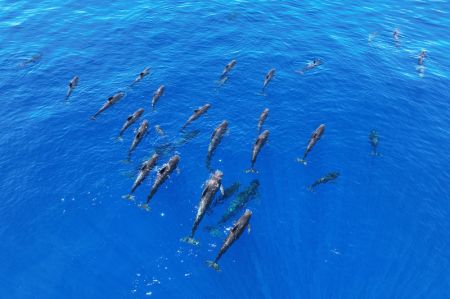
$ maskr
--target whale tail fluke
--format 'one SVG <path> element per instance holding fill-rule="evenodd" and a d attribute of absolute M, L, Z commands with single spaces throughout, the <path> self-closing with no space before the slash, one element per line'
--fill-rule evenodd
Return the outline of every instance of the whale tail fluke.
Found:
<path fill-rule="evenodd" d="M 245 173 L 258 173 L 258 172 L 254 167 L 254 162 L 256 161 L 252 161 L 251 166 L 249 169 L 245 170 Z"/>
<path fill-rule="evenodd" d="M 211 159 L 208 155 L 206 162 L 206 167 L 209 172 L 212 172 L 211 165 Z"/>
<path fill-rule="evenodd" d="M 228 76 L 224 75 L 226 76 L 221 76 L 221 79 L 214 82 L 218 85 L 217 89 L 218 89 L 224 85 L 228 80 L 229 79 Z"/>
<path fill-rule="evenodd" d="M 373 156 L 381 156 L 381 154 L 376 151 L 372 151 L 371 154 Z"/>
<path fill-rule="evenodd" d="M 204 228 L 209 232 L 209 234 L 212 236 L 216 237 L 220 237 L 221 235 L 221 233 L 218 227 L 214 226 L 208 226 Z"/>
<path fill-rule="evenodd" d="M 297 162 L 302 164 L 306 166 L 307 165 L 307 161 L 303 159 L 299 158 L 297 158 Z"/>
<path fill-rule="evenodd" d="M 185 237 L 180 239 L 181 242 L 183 242 L 193 245 L 197 246 L 198 244 L 199 246 L 199 241 L 195 240 L 193 237 L 187 236 Z"/>
<path fill-rule="evenodd" d="M 121 165 L 122 164 L 126 164 L 124 165 L 129 164 L 131 163 L 131 160 L 129 159 L 122 159 L 124 160 L 120 160 Z"/>
<path fill-rule="evenodd" d="M 265 88 L 264 88 L 258 93 L 256 94 L 258 95 L 262 95 L 260 96 L 266 97 L 267 95 L 265 91 Z"/>
<path fill-rule="evenodd" d="M 212 268 L 216 271 L 219 272 L 221 271 L 219 266 L 216 262 L 208 260 L 207 262 L 208 266 Z"/>
<path fill-rule="evenodd" d="M 148 205 L 148 203 L 144 203 L 146 204 L 141 204 L 139 207 L 144 210 L 148 212 L 152 211 L 151 210 L 151 209 Z"/>
<path fill-rule="evenodd" d="M 123 195 L 122 198 L 123 199 L 131 201 L 134 201 L 135 197 L 134 195 L 130 194 L 125 194 L 127 195 Z"/>

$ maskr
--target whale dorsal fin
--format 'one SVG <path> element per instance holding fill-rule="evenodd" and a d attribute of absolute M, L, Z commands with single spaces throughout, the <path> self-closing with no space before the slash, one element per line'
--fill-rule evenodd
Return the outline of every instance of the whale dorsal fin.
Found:
<path fill-rule="evenodd" d="M 169 166 L 166 164 L 164 165 L 158 170 L 158 174 L 162 175 L 168 168 Z"/>
<path fill-rule="evenodd" d="M 214 138 L 217 132 L 217 129 L 215 129 L 212 134 L 211 136 L 211 140 Z"/>
<path fill-rule="evenodd" d="M 208 184 L 206 183 L 201 195 L 202 198 L 207 192 L 209 188 L 208 189 Z"/>
<path fill-rule="evenodd" d="M 254 146 L 257 146 L 261 141 L 260 137 L 259 139 L 258 137 L 255 142 Z"/>

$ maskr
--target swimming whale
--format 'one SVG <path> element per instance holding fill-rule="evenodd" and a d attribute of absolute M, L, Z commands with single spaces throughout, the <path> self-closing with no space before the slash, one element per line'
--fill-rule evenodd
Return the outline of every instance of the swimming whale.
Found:
<path fill-rule="evenodd" d="M 76 87 L 78 84 L 79 78 L 78 76 L 74 76 L 73 79 L 70 80 L 67 93 L 66 96 L 66 100 L 70 97 L 73 91 Z"/>
<path fill-rule="evenodd" d="M 182 130 L 184 129 L 191 123 L 197 119 L 202 115 L 207 112 L 211 105 L 209 104 L 205 104 L 205 105 L 194 110 L 193 114 L 191 115 L 184 125 L 183 124 Z"/>
<path fill-rule="evenodd" d="M 142 71 L 141 71 L 134 81 L 132 85 L 133 85 L 139 82 L 140 81 L 146 76 L 150 73 L 150 69 L 151 68 L 147 67 Z"/>
<path fill-rule="evenodd" d="M 267 107 L 261 114 L 258 121 L 258 131 L 260 131 L 262 127 L 262 126 L 266 119 L 268 115 L 269 111 L 269 110 Z"/>
<path fill-rule="evenodd" d="M 235 224 L 234 224 L 219 251 L 214 261 L 207 261 L 208 265 L 217 271 L 221 271 L 219 267 L 218 262 L 222 256 L 232 245 L 236 240 L 238 240 L 247 227 L 249 232 L 250 230 L 249 223 L 252 213 L 248 208 L 244 213 Z"/>
<path fill-rule="evenodd" d="M 222 78 L 218 81 L 217 80 L 218 86 L 218 87 L 222 87 L 228 80 L 229 78 L 230 77 L 226 76 Z"/>
<path fill-rule="evenodd" d="M 158 135 L 163 136 L 165 135 L 164 131 L 161 127 L 160 125 L 155 125 L 154 128 Z"/>
<path fill-rule="evenodd" d="M 174 155 L 173 157 L 158 170 L 156 179 L 148 196 L 147 197 L 146 203 L 142 205 L 142 208 L 147 209 L 148 209 L 148 205 L 150 201 L 159 188 L 165 181 L 168 177 L 177 167 L 180 158 L 178 155 Z"/>
<path fill-rule="evenodd" d="M 147 120 L 143 120 L 143 121 L 139 127 L 134 138 L 130 148 L 128 152 L 128 156 L 130 157 L 132 152 L 137 146 L 146 134 L 148 130 L 148 122 Z"/>
<path fill-rule="evenodd" d="M 298 73 L 303 74 L 307 71 L 313 69 L 322 64 L 321 60 L 319 59 L 314 59 L 313 61 L 308 63 L 302 70 L 297 71 Z"/>
<path fill-rule="evenodd" d="M 127 129 L 128 128 L 134 123 L 135 123 L 137 119 L 139 119 L 142 114 L 143 114 L 144 110 L 143 108 L 140 108 L 132 114 L 128 116 L 126 120 L 119 133 L 118 138 L 120 138 Z"/>
<path fill-rule="evenodd" d="M 225 67 L 221 75 L 221 79 L 226 78 L 228 74 L 233 68 L 236 64 L 237 63 L 236 60 L 231 60 Z"/>
<path fill-rule="evenodd" d="M 369 143 L 370 143 L 372 148 L 371 155 L 377 156 L 378 155 L 379 155 L 377 151 L 377 147 L 379 142 L 379 139 L 378 134 L 376 130 L 372 130 L 369 135 Z"/>
<path fill-rule="evenodd" d="M 395 42 L 399 42 L 398 41 L 400 37 L 400 31 L 397 27 L 393 32 L 393 38 Z"/>
<path fill-rule="evenodd" d="M 109 97 L 105 103 L 91 118 L 91 119 L 95 120 L 97 116 L 110 107 L 114 104 L 121 100 L 125 95 L 125 93 L 123 92 L 119 92 Z"/>
<path fill-rule="evenodd" d="M 220 143 L 223 137 L 227 130 L 228 126 L 228 123 L 225 119 L 214 131 L 211 137 L 211 140 L 209 145 L 208 150 L 206 161 L 206 165 L 209 170 L 210 167 L 210 161 L 213 154 L 217 147 Z"/>
<path fill-rule="evenodd" d="M 159 156 L 155 153 L 147 160 L 141 165 L 138 175 L 131 189 L 130 194 L 132 194 L 139 186 L 145 179 L 148 175 L 149 173 L 155 166 Z"/>
<path fill-rule="evenodd" d="M 198 207 L 198 210 L 192 227 L 190 236 L 181 239 L 180 241 L 186 242 L 190 244 L 197 245 L 200 243 L 196 240 L 194 238 L 195 233 L 201 221 L 212 202 L 216 193 L 220 188 L 222 195 L 224 192 L 222 184 L 222 180 L 223 174 L 220 170 L 216 170 L 214 174 L 211 175 L 209 179 L 205 184 Z"/>
<path fill-rule="evenodd" d="M 340 174 L 338 173 L 340 172 L 331 172 L 329 173 L 323 177 L 317 180 L 307 188 L 311 191 L 314 191 L 314 188 L 319 185 L 322 184 L 324 184 L 334 180 L 337 179 Z"/>
<path fill-rule="evenodd" d="M 264 82 L 263 85 L 263 91 L 264 93 L 265 89 L 274 76 L 275 74 L 275 70 L 276 72 L 275 68 L 271 68 L 273 69 L 270 69 L 268 73 L 265 76 Z"/>
<path fill-rule="evenodd" d="M 368 38 L 368 42 L 371 43 L 375 38 L 378 34 L 377 32 L 373 32 L 369 34 Z"/>
<path fill-rule="evenodd" d="M 161 85 L 156 91 L 153 96 L 152 101 L 152 107 L 154 108 L 156 104 L 159 99 L 163 94 L 165 89 L 165 86 L 163 85 Z"/>
<path fill-rule="evenodd" d="M 418 65 L 423 65 L 424 60 L 427 55 L 426 56 L 426 52 L 425 50 L 421 50 L 421 51 L 418 57 Z"/>
<path fill-rule="evenodd" d="M 261 149 L 266 142 L 268 138 L 269 134 L 269 132 L 270 131 L 266 130 L 264 132 L 260 134 L 256 140 L 252 150 L 251 167 L 247 172 L 255 172 L 254 167 L 257 157 Z"/>
<path fill-rule="evenodd" d="M 41 53 L 36 54 L 32 55 L 32 57 L 24 61 L 18 66 L 23 67 L 24 67 L 30 64 L 33 64 L 39 62 L 42 58 L 43 54 Z"/>
<path fill-rule="evenodd" d="M 325 129 L 325 125 L 323 124 L 321 124 L 312 134 L 308 143 L 307 147 L 305 151 L 302 159 L 298 158 L 297 157 L 297 161 L 304 164 L 305 165 L 307 164 L 306 159 L 306 158 L 308 154 L 312 149 L 317 142 L 321 137 L 323 134 Z"/>

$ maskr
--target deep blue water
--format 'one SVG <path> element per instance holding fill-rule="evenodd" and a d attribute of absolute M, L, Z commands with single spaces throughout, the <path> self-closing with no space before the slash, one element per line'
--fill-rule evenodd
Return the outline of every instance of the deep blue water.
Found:
<path fill-rule="evenodd" d="M 377 3 L 346 1 L 121 1 L 16 1 L 0 1 L 0 104 L 2 133 L 0 137 L 0 298 L 254 298 L 450 298 L 450 207 L 449 203 L 450 33 L 449 3 L 445 1 L 381 1 Z M 205 260 L 214 258 L 230 226 L 243 211 L 220 228 L 220 237 L 209 234 L 204 227 L 217 223 L 234 197 L 204 217 L 196 236 L 201 243 L 196 247 L 178 241 L 190 232 L 203 182 L 210 176 L 204 161 L 213 129 L 225 118 L 230 126 L 212 160 L 212 167 L 224 171 L 224 187 L 240 181 L 242 191 L 254 178 L 260 181 L 258 196 L 245 206 L 253 211 L 250 234 L 245 233 L 220 260 L 221 273 L 206 267 Z M 174 172 L 151 201 L 151 213 L 138 208 L 150 190 L 155 170 L 137 191 L 135 203 L 121 199 L 130 189 L 139 165 L 159 145 L 180 140 L 179 129 L 195 108 L 210 102 L 213 107 L 189 128 L 200 132 L 186 143 L 170 149 L 159 159 L 159 167 L 176 152 L 181 156 L 178 173 Z M 263 127 L 271 133 L 256 162 L 257 174 L 247 173 L 259 115 L 266 107 L 271 110 Z M 127 152 L 133 138 L 133 131 L 145 117 L 150 122 L 149 133 L 126 164 Z M 295 161 L 302 155 L 312 131 L 321 123 L 327 124 L 324 135 L 309 154 L 307 167 Z M 141 106 L 147 112 L 125 135 L 122 143 L 115 139 L 126 117 Z M 88 118 L 112 95 L 122 89 L 127 96 L 93 121 Z M 332 170 L 341 172 L 336 182 L 319 186 L 313 194 L 306 187 Z M 227 81 L 219 90 L 216 85 L 223 68 L 232 58 L 238 60 Z M 372 129 L 378 130 L 380 156 L 372 156 L 368 136 Z M 273 67 L 277 71 L 264 96 L 260 95 L 264 74 Z M 317 57 L 324 64 L 302 76 L 295 72 Z M 150 107 L 152 94 L 161 83 L 167 87 L 153 112 Z M 75 74 L 81 79 L 69 100 L 65 101 L 68 82 Z M 144 67 L 151 67 L 152 73 L 130 89 L 129 85 Z M 422 71 L 417 69 L 417 57 L 423 48 L 428 52 Z M 391 34 L 396 27 L 402 32 L 397 43 Z M 158 136 L 153 126 L 160 125 L 166 136 Z M 41 54 L 39 61 L 26 63 L 32 56 Z M 378 33 L 371 42 L 367 40 L 373 31 Z"/>

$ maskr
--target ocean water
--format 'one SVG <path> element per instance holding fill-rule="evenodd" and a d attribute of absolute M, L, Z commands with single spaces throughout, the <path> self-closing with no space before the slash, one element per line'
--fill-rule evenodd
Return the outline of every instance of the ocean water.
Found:
<path fill-rule="evenodd" d="M 450 110 L 450 22 L 448 1 L 381 1 L 377 2 L 323 1 L 36 1 L 0 1 L 0 113 L 0 187 L 0 298 L 450 298 L 450 198 L 449 194 Z M 259 180 L 258 194 L 212 235 L 205 227 L 216 225 L 237 195 L 217 206 L 205 216 L 197 232 L 198 247 L 178 241 L 190 232 L 204 181 L 210 176 L 204 162 L 212 131 L 225 118 L 230 126 L 212 159 L 211 166 L 224 172 L 223 182 L 225 189 L 238 181 L 241 193 L 254 179 Z M 137 207 L 148 195 L 155 176 L 155 169 L 135 193 L 135 202 L 121 198 L 129 192 L 140 164 L 158 148 L 164 148 L 158 167 L 176 153 L 181 156 L 179 167 L 161 187 L 150 203 L 150 213 Z M 220 260 L 221 273 L 207 267 L 205 261 L 215 257 L 229 229 L 246 208 L 252 209 L 251 231 L 240 238 Z M 258 135 L 257 120 L 264 108 L 271 109 L 263 128 L 270 131 L 269 139 L 262 149 L 255 164 L 258 173 L 248 173 L 253 143 Z M 295 160 L 302 156 L 312 131 L 323 123 L 327 130 L 308 156 L 306 167 Z M 149 120 L 149 132 L 127 162 L 127 152 L 141 120 Z M 115 138 L 128 115 L 142 106 L 145 115 L 124 134 L 122 143 Z M 191 125 L 185 135 L 178 131 L 194 109 L 207 103 L 212 105 L 209 111 Z M 121 90 L 127 95 L 93 121 L 89 117 L 101 107 L 108 97 Z M 333 170 L 341 174 L 334 182 L 318 186 L 313 193 L 306 187 Z M 225 65 L 232 59 L 238 60 L 226 83 L 219 88 L 217 81 Z M 379 136 L 378 156 L 372 156 L 368 136 L 374 128 Z M 153 111 L 150 106 L 153 93 L 162 83 L 167 88 Z M 317 57 L 323 64 L 302 75 L 295 72 Z M 273 67 L 277 72 L 262 96 L 261 89 L 265 73 Z M 69 99 L 65 100 L 69 80 L 76 75 L 81 79 Z M 151 67 L 151 74 L 130 88 L 130 84 L 145 67 Z M 427 50 L 424 66 L 418 69 L 417 58 L 422 48 Z M 393 30 L 400 29 L 399 41 L 393 41 Z M 153 126 L 160 125 L 165 135 L 157 134 Z"/>

